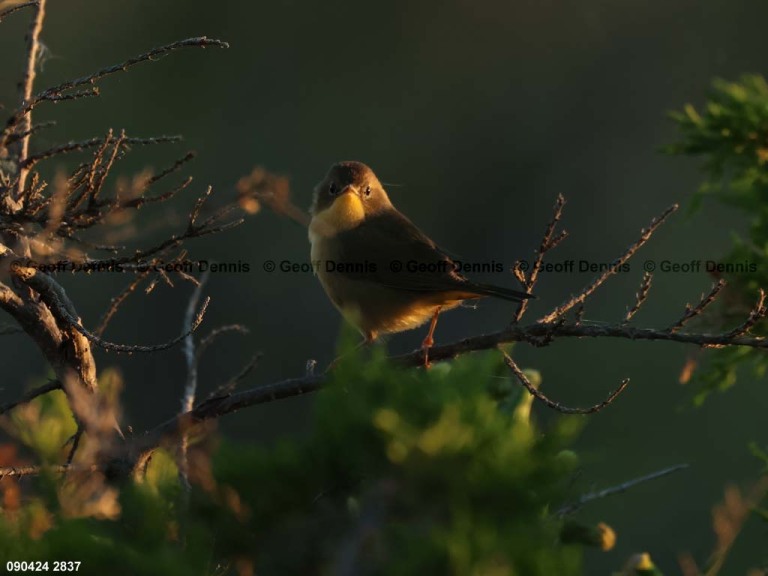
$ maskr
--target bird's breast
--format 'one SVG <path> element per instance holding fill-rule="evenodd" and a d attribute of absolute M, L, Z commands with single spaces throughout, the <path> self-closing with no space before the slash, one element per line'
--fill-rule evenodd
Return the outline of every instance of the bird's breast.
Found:
<path fill-rule="evenodd" d="M 361 224 L 365 218 L 365 210 L 360 197 L 353 193 L 347 193 L 340 196 L 328 207 L 313 216 L 309 226 L 309 238 L 313 245 L 316 238 L 331 238 L 342 232 L 349 230 Z"/>

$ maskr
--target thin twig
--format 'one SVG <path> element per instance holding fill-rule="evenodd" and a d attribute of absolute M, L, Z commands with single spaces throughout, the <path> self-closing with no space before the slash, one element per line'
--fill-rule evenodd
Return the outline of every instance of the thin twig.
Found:
<path fill-rule="evenodd" d="M 618 485 L 614 486 L 598 491 L 582 495 L 578 500 L 559 509 L 555 514 L 560 517 L 568 515 L 576 511 L 585 505 L 593 501 L 624 492 L 640 484 L 666 476 L 689 467 L 688 463 L 683 463 L 654 472 L 641 477 L 630 480 Z"/>
<path fill-rule="evenodd" d="M 60 380 L 52 380 L 30 391 L 29 391 L 17 400 L 0 405 L 0 415 L 4 414 L 18 406 L 29 402 L 40 396 L 56 390 L 61 390 L 62 386 Z"/>
<path fill-rule="evenodd" d="M 31 136 L 37 132 L 46 128 L 52 127 L 56 125 L 56 121 L 49 121 L 34 125 L 30 129 L 23 132 L 17 132 L 10 135 L 7 141 L 7 144 L 10 145 L 25 137 Z"/>
<path fill-rule="evenodd" d="M 101 338 L 109 323 L 120 307 L 125 301 L 147 277 L 150 271 L 145 271 L 139 273 L 135 279 L 124 289 L 116 296 L 111 299 L 109 307 L 102 317 L 99 326 L 95 329 L 95 334 Z"/>
<path fill-rule="evenodd" d="M 66 94 L 52 94 L 42 97 L 41 100 L 49 101 L 54 103 L 64 101 L 68 101 L 92 97 L 96 97 L 100 95 L 100 91 L 98 87 L 95 86 L 79 91 Z"/>
<path fill-rule="evenodd" d="M 175 50 L 187 47 L 198 47 L 202 48 L 211 47 L 228 48 L 229 44 L 220 40 L 208 38 L 204 36 L 189 38 L 151 49 L 147 52 L 126 60 L 118 64 L 106 67 L 92 74 L 62 83 L 46 90 L 36 97 L 38 101 L 46 97 L 46 95 L 57 94 L 81 86 L 91 84 L 111 74 L 122 72 L 135 65 L 147 61 L 156 61 L 161 57 Z"/>
<path fill-rule="evenodd" d="M 41 161 L 47 159 L 64 154 L 81 151 L 98 146 L 103 145 L 106 140 L 102 137 L 98 137 L 78 142 L 72 141 L 49 149 L 34 155 L 29 156 L 26 160 L 21 163 L 22 166 L 29 168 Z M 183 140 L 182 136 L 178 135 L 164 136 L 141 138 L 134 137 L 128 138 L 123 138 L 121 144 L 126 146 L 135 145 L 151 145 L 163 143 L 175 143 Z"/>
<path fill-rule="evenodd" d="M 624 325 L 628 324 L 646 301 L 652 284 L 653 274 L 645 271 L 638 291 L 636 294 L 636 300 L 634 305 L 628 310 L 622 323 Z"/>
<path fill-rule="evenodd" d="M 700 302 L 696 306 L 692 307 L 688 304 L 682 317 L 675 323 L 668 328 L 668 330 L 673 332 L 679 330 L 689 321 L 699 315 L 710 305 L 715 301 L 720 292 L 726 284 L 725 280 L 720 279 L 712 287 L 709 293 L 701 298 Z"/>
<path fill-rule="evenodd" d="M 236 324 L 231 325 L 226 325 L 215 328 L 207 335 L 201 339 L 198 344 L 196 353 L 198 361 L 199 361 L 206 349 L 220 336 L 227 333 L 236 332 L 242 334 L 248 334 L 249 332 L 248 328 L 242 325 Z"/>
<path fill-rule="evenodd" d="M 208 397 L 208 399 L 223 395 L 232 393 L 237 387 L 255 368 L 262 355 L 261 352 L 253 355 L 241 370 L 234 376 L 224 383 L 215 388 Z"/>
<path fill-rule="evenodd" d="M 628 260 L 648 241 L 659 226 L 673 213 L 678 209 L 679 205 L 675 204 L 668 208 L 659 216 L 653 219 L 647 229 L 643 229 L 639 239 L 635 242 L 617 259 L 612 264 L 606 271 L 595 279 L 592 283 L 588 285 L 578 294 L 554 309 L 548 314 L 540 319 L 539 322 L 548 323 L 553 321 L 578 304 L 583 302 L 589 296 L 611 276 L 615 274 L 621 267 Z"/>
<path fill-rule="evenodd" d="M 503 350 L 499 349 L 504 359 L 505 363 L 510 369 L 522 385 L 527 389 L 530 394 L 550 408 L 555 410 L 564 414 L 576 414 L 583 415 L 597 413 L 608 406 L 625 390 L 629 383 L 629 379 L 624 379 L 618 388 L 609 394 L 607 398 L 601 402 L 592 406 L 585 408 L 575 408 L 565 406 L 548 398 L 532 384 L 509 354 Z"/>
<path fill-rule="evenodd" d="M 61 99 L 61 93 L 85 85 L 90 85 L 109 75 L 124 71 L 137 64 L 147 61 L 155 61 L 161 57 L 175 50 L 187 47 L 198 47 L 202 48 L 211 47 L 229 48 L 228 43 L 215 39 L 210 39 L 206 37 L 196 37 L 182 40 L 166 45 L 154 48 L 144 53 L 115 65 L 109 66 L 88 75 L 65 82 L 47 89 L 34 96 L 29 95 L 20 109 L 9 121 L 6 130 L 12 128 L 40 102 Z"/>
<path fill-rule="evenodd" d="M 537 251 L 533 267 L 527 278 L 517 262 L 514 271 L 526 292 L 531 292 L 536 285 L 545 255 L 567 237 L 567 231 L 562 231 L 557 237 L 553 237 L 556 228 L 562 217 L 562 213 L 566 202 L 563 194 L 558 194 L 553 210 L 553 216 L 546 229 L 543 236 L 542 241 Z M 528 304 L 528 300 L 524 299 L 519 302 L 514 321 L 518 323 L 526 311 Z"/>
<path fill-rule="evenodd" d="M 727 336 L 734 338 L 740 337 L 750 331 L 752 327 L 765 317 L 768 310 L 765 304 L 765 300 L 766 296 L 764 291 L 760 289 L 757 303 L 755 304 L 748 317 L 742 324 L 728 333 Z"/>
<path fill-rule="evenodd" d="M 67 457 L 66 464 L 67 466 L 71 465 L 74 459 L 76 453 L 80 445 L 80 442 L 85 429 L 81 423 L 78 424 L 76 431 L 68 442 L 71 441 L 72 445 Z M 122 437 L 122 432 L 120 431 L 118 426 L 118 431 Z"/>

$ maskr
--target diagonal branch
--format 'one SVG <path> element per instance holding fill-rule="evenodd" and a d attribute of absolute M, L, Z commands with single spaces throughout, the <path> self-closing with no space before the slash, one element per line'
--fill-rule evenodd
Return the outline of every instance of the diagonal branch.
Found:
<path fill-rule="evenodd" d="M 670 326 L 668 330 L 674 332 L 680 329 L 692 319 L 699 315 L 710 305 L 715 301 L 721 290 L 725 287 L 726 282 L 721 279 L 713 285 L 709 293 L 701 298 L 700 302 L 696 306 L 692 307 L 688 304 L 682 317 L 677 322 Z"/>
<path fill-rule="evenodd" d="M 634 305 L 627 312 L 622 323 L 624 325 L 628 324 L 643 305 L 647 299 L 652 283 L 653 275 L 649 272 L 645 272 L 638 291 L 636 294 L 636 299 Z"/>
<path fill-rule="evenodd" d="M 0 415 L 5 414 L 19 405 L 28 403 L 40 396 L 56 390 L 62 390 L 62 383 L 58 380 L 52 380 L 47 383 L 34 389 L 29 391 L 17 400 L 0 405 Z"/>
<path fill-rule="evenodd" d="M 659 216 L 653 219 L 647 229 L 643 229 L 639 239 L 635 242 L 618 258 L 612 263 L 614 264 L 602 274 L 596 278 L 578 294 L 554 309 L 548 314 L 540 319 L 539 322 L 544 323 L 549 323 L 562 316 L 575 306 L 582 303 L 626 262 L 648 241 L 659 226 L 673 213 L 678 209 L 679 205 L 675 204 L 668 208 Z"/>
<path fill-rule="evenodd" d="M 624 492 L 642 483 L 657 479 L 688 468 L 688 464 L 684 463 L 670 467 L 630 480 L 618 485 L 594 492 L 582 495 L 577 501 L 562 507 L 556 513 L 557 516 L 565 516 L 576 511 L 585 505 L 593 501 Z"/>

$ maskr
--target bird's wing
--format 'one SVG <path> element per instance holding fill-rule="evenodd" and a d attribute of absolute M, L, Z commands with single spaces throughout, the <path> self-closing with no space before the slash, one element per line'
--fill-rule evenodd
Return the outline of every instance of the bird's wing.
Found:
<path fill-rule="evenodd" d="M 369 281 L 401 290 L 432 292 L 451 291 L 455 290 L 473 292 L 472 284 L 454 270 L 454 262 L 409 220 L 394 209 L 373 217 L 356 228 L 341 233 L 332 240 L 339 264 L 346 266 L 339 272 L 355 279 Z M 372 264 L 365 268 L 364 263 Z"/>

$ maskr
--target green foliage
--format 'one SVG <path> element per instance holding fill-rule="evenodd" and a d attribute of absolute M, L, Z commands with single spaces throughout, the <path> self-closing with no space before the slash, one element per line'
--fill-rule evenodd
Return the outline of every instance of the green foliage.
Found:
<path fill-rule="evenodd" d="M 160 452 L 154 457 L 144 483 L 122 488 L 116 498 L 117 515 L 67 514 L 74 507 L 58 506 L 31 492 L 20 509 L 0 515 L 0 560 L 76 558 L 84 563 L 80 573 L 139 574 L 396 574 L 579 575 L 582 546 L 557 544 L 562 524 L 549 510 L 562 504 L 578 458 L 565 448 L 576 432 L 578 418 L 563 418 L 545 434 L 529 420 L 530 397 L 511 381 L 496 351 L 474 355 L 427 370 L 396 369 L 375 350 L 371 359 L 351 352 L 316 399 L 313 434 L 305 440 L 286 440 L 273 447 L 222 444 L 211 458 L 198 449 L 190 454 L 191 497 L 184 505 L 172 457 Z M 105 484 L 88 496 L 102 499 L 115 488 Z M 51 479 L 38 479 L 35 486 L 42 487 Z"/>
<path fill-rule="evenodd" d="M 737 82 L 715 81 L 706 103 L 699 111 L 689 103 L 682 111 L 670 113 L 680 132 L 680 141 L 666 148 L 667 153 L 703 157 L 704 179 L 691 207 L 696 208 L 705 196 L 741 209 L 749 217 L 749 231 L 746 238 L 735 238 L 733 248 L 721 261 L 721 271 L 729 286 L 720 324 L 731 326 L 737 325 L 744 320 L 757 299 L 759 288 L 768 286 L 768 207 L 766 200 L 768 193 L 768 84 L 761 76 L 744 76 Z M 696 400 L 700 403 L 711 390 L 728 388 L 736 382 L 738 365 L 747 365 L 760 377 L 768 367 L 768 358 L 758 350 L 725 349 L 712 352 L 712 361 L 707 370 L 696 375 L 701 391 Z"/>

